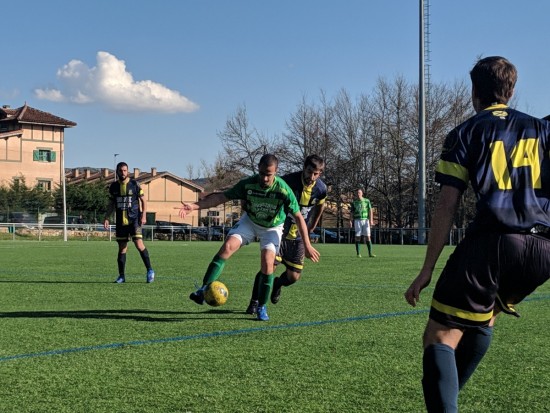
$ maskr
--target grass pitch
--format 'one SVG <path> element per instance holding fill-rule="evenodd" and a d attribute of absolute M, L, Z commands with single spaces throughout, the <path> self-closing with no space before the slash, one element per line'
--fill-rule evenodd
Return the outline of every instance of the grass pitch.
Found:
<path fill-rule="evenodd" d="M 425 289 L 421 305 L 414 310 L 404 302 L 403 293 L 422 264 L 425 246 L 375 246 L 376 258 L 355 258 L 354 245 L 316 245 L 322 255 L 320 264 L 307 263 L 301 282 L 283 290 L 280 304 L 267 306 L 271 321 L 262 324 L 244 313 L 259 264 L 258 244 L 242 248 L 227 264 L 221 278 L 231 291 L 227 304 L 218 308 L 196 305 L 187 298 L 221 244 L 217 242 L 147 242 L 157 277 L 153 284 L 145 284 L 145 270 L 133 244 L 129 246 L 126 284 L 115 284 L 117 248 L 115 242 L 62 242 L 4 241 L 0 243 L 0 412 L 389 412 L 420 412 L 424 410 L 421 388 L 421 336 L 426 320 L 432 289 Z M 550 403 L 548 362 L 549 358 L 550 286 L 545 285 L 519 306 L 522 318 L 503 316 L 498 320 L 491 349 L 459 398 L 461 412 L 546 412 Z M 452 248 L 446 248 L 434 274 L 438 274 Z"/>

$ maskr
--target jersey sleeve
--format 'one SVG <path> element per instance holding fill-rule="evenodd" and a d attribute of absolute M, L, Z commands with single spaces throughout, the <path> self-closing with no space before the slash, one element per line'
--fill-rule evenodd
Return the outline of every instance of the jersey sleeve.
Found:
<path fill-rule="evenodd" d="M 466 190 L 469 180 L 467 152 L 467 145 L 460 137 L 456 129 L 449 133 L 445 140 L 441 156 L 436 168 L 435 181 L 442 185 L 447 185 L 452 186 L 462 191 Z"/>

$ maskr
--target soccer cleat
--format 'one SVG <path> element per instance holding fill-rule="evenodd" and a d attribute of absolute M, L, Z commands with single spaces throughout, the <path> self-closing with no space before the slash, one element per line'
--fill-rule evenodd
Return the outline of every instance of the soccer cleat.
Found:
<path fill-rule="evenodd" d="M 376 255 L 374 254 L 369 254 L 369 257 L 373 258 L 371 257 L 376 257 Z"/>
<path fill-rule="evenodd" d="M 357 258 L 362 258 L 361 254 L 357 254 Z"/>
<path fill-rule="evenodd" d="M 204 304 L 204 291 L 201 289 L 198 290 L 190 294 L 189 298 L 196 303 L 200 305 Z"/>
<path fill-rule="evenodd" d="M 125 281 L 125 277 L 124 275 L 120 275 L 114 282 L 115 283 L 124 283 Z"/>
<path fill-rule="evenodd" d="M 146 281 L 147 283 L 151 283 L 153 282 L 155 277 L 155 273 L 153 269 L 151 268 L 147 270 Z"/>
<path fill-rule="evenodd" d="M 264 305 L 259 307 L 258 306 L 257 319 L 260 321 L 269 321 L 269 317 L 267 313 L 266 306 Z"/>
<path fill-rule="evenodd" d="M 251 300 L 249 305 L 246 310 L 246 314 L 254 315 L 257 314 L 259 302 L 256 300 Z"/>
<path fill-rule="evenodd" d="M 276 285 L 274 285 L 271 295 L 271 301 L 273 304 L 277 304 L 279 302 L 282 289 L 282 285 L 280 284 Z"/>

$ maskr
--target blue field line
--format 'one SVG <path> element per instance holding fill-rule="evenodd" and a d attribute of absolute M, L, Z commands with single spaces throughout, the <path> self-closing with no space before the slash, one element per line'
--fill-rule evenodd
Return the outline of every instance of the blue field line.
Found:
<path fill-rule="evenodd" d="M 428 312 L 428 308 L 408 311 L 385 313 L 360 316 L 338 319 L 316 321 L 250 328 L 225 331 L 219 331 L 185 336 L 146 340 L 141 340 L 117 343 L 54 350 L 41 352 L 4 356 L 0 357 L 0 362 L 6 362 L 12 360 L 34 358 L 84 352 L 102 350 L 121 348 L 125 347 L 167 343 L 194 340 L 217 337 L 230 336 L 260 332 L 316 326 L 320 326 L 330 324 L 336 324 L 368 320 L 414 315 Z"/>

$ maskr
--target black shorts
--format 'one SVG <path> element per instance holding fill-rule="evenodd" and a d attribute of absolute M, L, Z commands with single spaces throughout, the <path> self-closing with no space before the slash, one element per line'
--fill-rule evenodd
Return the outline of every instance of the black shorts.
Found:
<path fill-rule="evenodd" d="M 276 265 L 282 262 L 285 266 L 291 270 L 300 273 L 302 272 L 305 254 L 305 249 L 303 243 L 301 239 L 288 240 L 283 238 L 279 250 L 278 256 L 276 260 Z"/>
<path fill-rule="evenodd" d="M 142 233 L 142 228 L 136 220 L 128 225 L 116 225 L 116 241 L 126 242 L 130 240 L 134 240 L 143 238 Z"/>
<path fill-rule="evenodd" d="M 487 325 L 492 317 L 497 293 L 504 304 L 517 304 L 538 287 L 548 280 L 550 273 L 550 240 L 545 236 L 533 234 L 478 233 L 467 236 L 457 247 L 448 260 L 435 287 L 430 314 L 430 318 L 446 326 L 459 328 L 474 327 Z"/>

